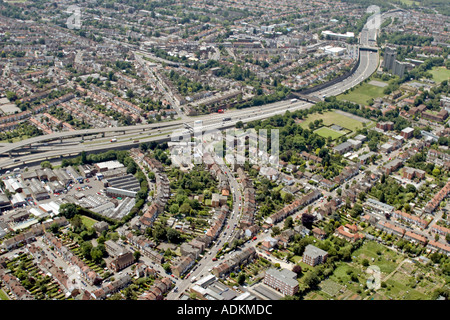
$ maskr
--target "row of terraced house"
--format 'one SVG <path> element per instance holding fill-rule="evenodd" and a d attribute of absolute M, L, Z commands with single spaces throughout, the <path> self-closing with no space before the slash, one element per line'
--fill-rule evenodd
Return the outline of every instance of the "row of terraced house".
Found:
<path fill-rule="evenodd" d="M 49 108 L 52 106 L 68 101 L 74 98 L 74 94 L 70 93 L 64 95 L 59 98 L 54 99 L 50 101 L 45 104 L 41 104 L 35 107 L 31 110 L 32 111 L 28 110 L 18 113 L 0 117 L 0 124 L 19 121 L 24 120 L 29 118 L 34 114 L 40 113 L 40 112 Z"/>
<path fill-rule="evenodd" d="M 92 269 L 80 258 L 75 254 L 67 247 L 63 243 L 60 239 L 51 233 L 47 232 L 43 236 L 43 242 L 50 246 L 53 246 L 54 250 L 70 265 L 76 266 L 80 269 L 81 275 L 86 281 L 92 285 L 96 285 L 102 281 L 102 277 L 98 274 Z"/>
<path fill-rule="evenodd" d="M 292 203 L 286 206 L 266 219 L 266 222 L 270 224 L 274 224 L 279 222 L 298 211 L 301 208 L 308 205 L 322 196 L 322 193 L 317 189 L 315 189 L 302 197 L 302 198 L 294 200 Z"/>
<path fill-rule="evenodd" d="M 140 229 L 145 228 L 151 227 L 159 214 L 163 213 L 166 204 L 170 196 L 170 188 L 169 181 L 167 176 L 164 172 L 164 168 L 162 164 L 155 159 L 143 155 L 140 151 L 136 149 L 132 149 L 131 152 L 134 158 L 139 162 L 149 167 L 151 171 L 155 173 L 156 185 L 156 190 L 155 199 L 153 202 L 144 213 L 138 220 L 134 226 Z"/>
<path fill-rule="evenodd" d="M 372 220 L 366 215 L 366 219 L 373 224 L 377 228 L 388 233 L 410 241 L 414 243 L 418 243 L 424 246 L 431 251 L 435 251 L 450 255 L 450 247 L 448 244 L 433 240 L 430 240 L 425 236 L 412 231 L 407 230 L 406 228 L 401 225 L 392 222 L 381 220 L 376 222 Z M 437 232 L 438 228 L 433 225 L 432 230 L 433 232 Z"/>
<path fill-rule="evenodd" d="M 450 181 L 448 181 L 444 187 L 428 202 L 424 208 L 424 212 L 430 214 L 434 212 L 441 202 L 442 201 L 449 195 L 450 191 Z"/>

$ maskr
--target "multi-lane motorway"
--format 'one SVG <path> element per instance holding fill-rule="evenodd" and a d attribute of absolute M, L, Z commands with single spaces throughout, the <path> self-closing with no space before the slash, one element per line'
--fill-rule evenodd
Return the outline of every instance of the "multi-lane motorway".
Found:
<path fill-rule="evenodd" d="M 290 101 L 282 101 L 262 106 L 238 110 L 230 110 L 225 114 L 213 114 L 172 121 L 168 122 L 111 128 L 91 129 L 55 133 L 48 135 L 40 136 L 9 144 L 0 147 L 0 170 L 6 170 L 15 166 L 24 166 L 48 159 L 74 156 L 84 151 L 88 152 L 125 148 L 144 142 L 155 141 L 170 141 L 171 135 L 174 131 L 184 129 L 186 124 L 193 126 L 194 120 L 202 120 L 204 129 L 224 129 L 234 126 L 238 121 L 247 122 L 270 117 L 277 114 L 282 114 L 287 110 L 295 110 L 312 107 L 312 103 L 302 102 L 302 101 L 291 104 Z M 369 77 L 377 69 L 379 61 L 378 51 L 360 50 L 360 62 L 358 67 L 352 75 L 336 84 L 313 93 L 312 94 L 321 98 L 340 94 L 355 86 Z M 375 14 L 362 31 L 359 38 L 360 46 L 372 48 L 375 46 L 378 29 L 371 22 L 376 16 Z M 391 14 L 381 14 L 381 21 Z M 223 117 L 232 118 L 228 121 L 223 121 Z M 116 138 L 118 142 L 110 142 L 112 138 Z"/>
<path fill-rule="evenodd" d="M 222 129 L 234 126 L 238 121 L 247 122 L 270 117 L 277 114 L 282 114 L 287 110 L 295 110 L 312 107 L 312 103 L 300 101 L 293 103 L 289 101 L 283 101 L 261 106 L 238 110 L 230 110 L 223 114 L 213 114 L 195 117 L 191 120 L 184 119 L 167 122 L 132 126 L 81 130 L 66 132 L 60 132 L 28 139 L 0 147 L 0 168 L 5 170 L 15 166 L 32 164 L 43 160 L 77 155 L 83 151 L 90 152 L 111 149 L 129 148 L 131 144 L 137 146 L 140 142 L 158 141 L 170 141 L 171 135 L 174 131 L 185 129 L 185 124 L 193 126 L 195 120 L 202 120 L 204 129 Z M 378 52 L 360 50 L 360 65 L 353 75 L 334 85 L 313 94 L 319 97 L 337 95 L 365 80 L 375 71 L 378 65 Z M 109 142 L 113 138 L 117 138 L 117 142 Z M 223 117 L 232 118 L 228 121 L 224 121 Z M 365 38 L 365 30 L 361 36 Z"/>
<path fill-rule="evenodd" d="M 360 67 L 350 76 L 343 81 L 324 89 L 320 91 L 320 97 L 326 96 L 326 97 L 338 95 L 355 86 L 366 79 L 377 70 L 379 60 L 377 52 L 370 51 L 366 51 L 360 50 Z"/>
<path fill-rule="evenodd" d="M 142 142 L 157 141 L 169 141 L 173 132 L 184 129 L 186 124 L 193 126 L 195 120 L 202 120 L 204 129 L 224 129 L 234 126 L 238 121 L 247 122 L 267 118 L 277 114 L 282 114 L 287 110 L 295 110 L 312 107 L 312 103 L 301 101 L 293 103 L 289 101 L 282 101 L 274 103 L 240 110 L 230 110 L 223 114 L 215 114 L 193 117 L 189 120 L 185 119 L 159 123 L 121 127 L 89 129 L 66 132 L 60 132 L 28 139 L 0 147 L 0 169 L 6 169 L 20 165 L 25 165 L 48 159 L 76 155 L 84 151 L 88 152 L 112 149 L 128 148 L 132 145 L 137 145 Z M 325 89 L 315 94 L 320 96 L 325 95 L 334 95 L 345 91 L 367 78 L 376 68 L 378 60 L 376 53 L 368 51 L 362 51 L 360 64 L 354 75 L 334 86 Z M 224 117 L 232 119 L 224 122 Z M 117 142 L 109 142 L 115 137 Z"/>
<path fill-rule="evenodd" d="M 109 128 L 79 130 L 79 131 L 55 133 L 48 135 L 36 137 L 0 147 L 0 156 L 4 155 L 0 160 L 0 168 L 5 169 L 20 165 L 24 165 L 47 159 L 76 155 L 84 151 L 88 152 L 112 149 L 128 148 L 132 145 L 137 145 L 142 142 L 157 141 L 170 141 L 172 133 L 181 132 L 187 124 L 193 127 L 195 120 L 203 120 L 203 130 L 216 129 L 223 129 L 233 127 L 238 121 L 247 122 L 266 118 L 278 114 L 282 114 L 287 110 L 295 110 L 308 108 L 313 104 L 301 101 L 294 103 L 287 101 L 282 101 L 271 104 L 240 110 L 231 110 L 224 114 L 213 114 L 195 117 L 191 121 L 178 120 L 165 123 Z M 113 137 L 117 138 L 117 142 L 110 142 Z M 10 152 L 15 153 L 11 157 L 7 157 Z M 224 117 L 232 119 L 224 122 Z M 19 150 L 23 154 L 16 154 Z"/>

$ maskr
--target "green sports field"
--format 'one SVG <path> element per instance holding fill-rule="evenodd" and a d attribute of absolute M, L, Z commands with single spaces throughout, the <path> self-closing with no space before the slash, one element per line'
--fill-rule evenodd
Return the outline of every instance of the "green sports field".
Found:
<path fill-rule="evenodd" d="M 363 83 L 362 85 L 357 87 L 352 91 L 350 91 L 346 94 L 341 94 L 336 97 L 339 100 L 344 100 L 353 102 L 362 105 L 367 105 L 369 100 L 385 96 L 384 92 L 383 94 L 384 87 L 374 85 L 367 83 Z M 378 81 L 382 82 L 379 79 Z"/>
<path fill-rule="evenodd" d="M 346 131 L 339 132 L 328 128 L 326 127 L 322 127 L 314 131 L 317 134 L 325 138 L 331 137 L 332 139 L 333 140 L 334 140 L 340 137 L 346 133 Z"/>
<path fill-rule="evenodd" d="M 450 70 L 445 68 L 446 67 L 433 67 L 429 72 L 433 75 L 433 79 L 436 83 L 440 83 L 447 79 L 447 82 L 450 78 Z"/>
<path fill-rule="evenodd" d="M 308 125 L 311 122 L 322 119 L 325 126 L 329 126 L 335 124 L 347 129 L 354 131 L 363 128 L 363 122 L 356 119 L 350 116 L 345 115 L 334 111 L 330 111 L 328 112 L 311 114 L 299 125 L 303 128 L 309 128 Z M 331 132 L 327 132 L 325 129 L 320 132 L 325 134 L 324 137 L 328 137 Z M 339 132 L 326 128 L 331 131 L 332 131 L 335 136 Z M 347 132 L 343 131 L 341 135 L 345 134 Z M 325 128 L 321 128 L 317 130 L 324 129 Z"/>
<path fill-rule="evenodd" d="M 81 219 L 83 223 L 87 228 L 91 228 L 97 221 L 89 217 L 85 216 L 81 216 Z"/>

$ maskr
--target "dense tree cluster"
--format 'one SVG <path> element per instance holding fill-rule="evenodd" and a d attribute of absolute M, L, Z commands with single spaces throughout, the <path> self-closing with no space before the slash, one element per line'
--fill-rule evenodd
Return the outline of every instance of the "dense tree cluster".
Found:
<path fill-rule="evenodd" d="M 369 194 L 377 198 L 381 202 L 383 202 L 393 206 L 397 209 L 402 209 L 405 211 L 411 211 L 411 208 L 409 204 L 412 200 L 418 197 L 418 190 L 412 184 L 408 184 L 404 187 L 398 183 L 395 179 L 391 178 L 383 178 L 370 190 Z"/>
<path fill-rule="evenodd" d="M 190 80 L 187 76 L 181 75 L 173 70 L 171 70 L 168 74 L 169 78 L 174 84 L 177 88 L 180 94 L 184 96 L 188 96 L 204 90 L 208 91 L 211 90 L 211 89 L 208 84 L 203 85 L 199 82 L 194 81 Z"/>
<path fill-rule="evenodd" d="M 406 33 L 397 31 L 398 32 L 388 33 L 382 32 L 380 36 L 377 40 L 381 43 L 387 42 L 392 44 L 409 46 L 413 46 L 419 44 L 419 43 L 424 46 L 429 46 L 433 40 L 433 37 L 429 36 L 423 36 L 410 33 Z"/>
<path fill-rule="evenodd" d="M 3 141 L 1 140 L 12 142 L 14 138 L 23 137 L 31 138 L 32 137 L 38 136 L 43 134 L 41 130 L 34 126 L 27 123 L 28 122 L 23 122 L 18 124 L 17 128 L 13 130 L 2 132 L 0 132 L 0 141 Z"/>

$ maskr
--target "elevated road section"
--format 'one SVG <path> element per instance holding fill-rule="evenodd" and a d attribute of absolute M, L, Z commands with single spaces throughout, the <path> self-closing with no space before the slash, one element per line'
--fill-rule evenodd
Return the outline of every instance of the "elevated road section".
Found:
<path fill-rule="evenodd" d="M 85 151 L 93 152 L 111 149 L 124 149 L 136 146 L 141 142 L 156 141 L 169 141 L 172 132 L 185 129 L 185 124 L 193 125 L 195 120 L 202 120 L 205 127 L 224 129 L 234 126 L 238 121 L 247 122 L 267 118 L 277 114 L 282 114 L 287 110 L 295 110 L 303 108 L 309 108 L 315 103 L 329 96 L 338 95 L 355 86 L 369 77 L 377 69 L 379 61 L 378 53 L 376 49 L 376 40 L 378 29 L 374 28 L 368 28 L 367 23 L 360 36 L 359 65 L 351 75 L 337 83 L 333 83 L 316 91 L 305 95 L 301 93 L 297 96 L 301 101 L 293 103 L 288 100 L 262 106 L 236 110 L 230 110 L 225 114 L 212 114 L 167 122 L 130 126 L 62 132 L 32 138 L 10 144 L 0 146 L 0 169 L 5 169 L 10 167 L 29 164 L 44 159 L 49 159 L 54 157 L 73 156 Z M 111 143 L 105 137 L 118 135 L 117 142 Z M 76 137 L 81 138 L 80 143 L 76 143 Z M 84 141 L 86 137 L 92 138 L 89 142 Z M 224 117 L 231 119 L 224 121 Z M 52 141 L 51 146 L 47 144 Z"/>

